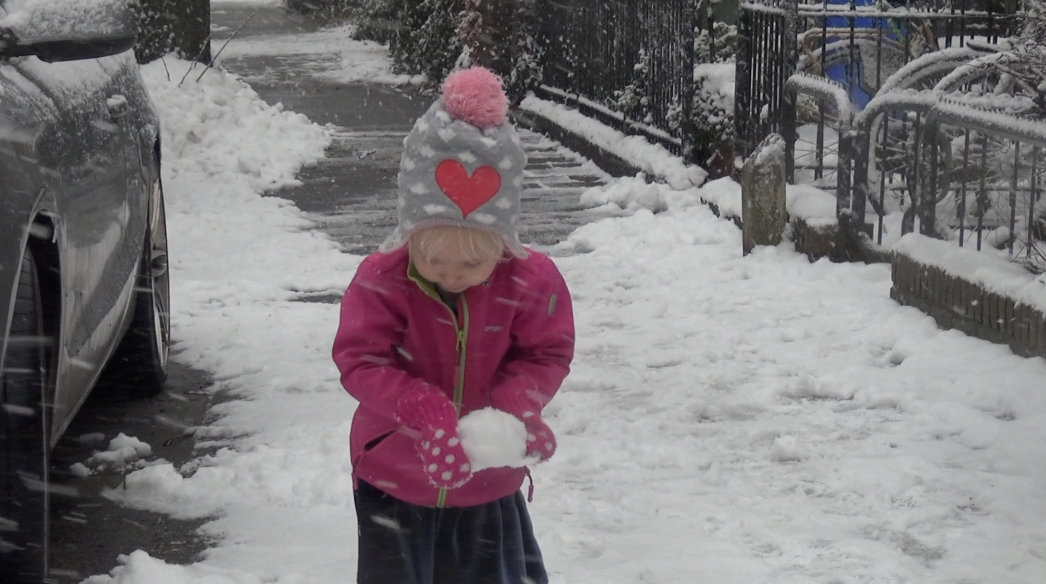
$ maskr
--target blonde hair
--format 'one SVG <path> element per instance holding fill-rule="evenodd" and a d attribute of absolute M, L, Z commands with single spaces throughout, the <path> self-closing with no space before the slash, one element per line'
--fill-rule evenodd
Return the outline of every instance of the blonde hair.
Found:
<path fill-rule="evenodd" d="M 501 236 L 490 231 L 455 225 L 436 225 L 424 228 L 410 235 L 408 243 L 410 254 L 415 257 L 419 257 L 426 261 L 430 261 L 434 255 L 449 245 L 456 244 L 464 256 L 468 261 L 481 262 L 505 258 L 506 246 Z"/>

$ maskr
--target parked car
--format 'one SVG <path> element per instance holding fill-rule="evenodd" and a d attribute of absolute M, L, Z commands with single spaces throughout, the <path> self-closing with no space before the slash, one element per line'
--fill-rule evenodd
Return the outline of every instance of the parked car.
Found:
<path fill-rule="evenodd" d="M 144 395 L 158 393 L 165 382 L 170 332 L 166 226 L 160 168 L 159 122 L 134 58 L 135 18 L 125 0 L 60 1 L 56 0 L 0 0 L 0 407 L 0 583 L 48 581 L 49 500 L 55 489 L 49 480 L 49 453 L 91 390 L 105 377 L 121 377 L 120 386 Z"/>

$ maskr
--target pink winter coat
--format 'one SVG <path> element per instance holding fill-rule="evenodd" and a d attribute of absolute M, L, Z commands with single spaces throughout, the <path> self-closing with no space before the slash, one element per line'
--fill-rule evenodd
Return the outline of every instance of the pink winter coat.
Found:
<path fill-rule="evenodd" d="M 490 392 L 497 388 L 538 391 L 551 399 L 568 373 L 575 343 L 571 299 L 563 278 L 550 258 L 532 251 L 527 259 L 513 259 L 498 265 L 487 282 L 462 292 L 458 310 L 460 318 L 440 299 L 434 288 L 411 268 L 405 248 L 389 253 L 371 255 L 360 265 L 342 300 L 340 323 L 333 347 L 333 358 L 341 373 L 342 386 L 360 402 L 351 427 L 350 447 L 354 476 L 398 498 L 417 505 L 436 506 L 441 491 L 427 479 L 415 448 L 415 438 L 395 420 L 394 412 L 399 398 L 408 388 L 427 383 L 440 389 L 459 406 L 459 416 L 490 406 Z M 528 471 L 518 468 L 496 468 L 478 471 L 465 486 L 445 492 L 445 505 L 455 507 L 480 505 L 518 491 Z"/>

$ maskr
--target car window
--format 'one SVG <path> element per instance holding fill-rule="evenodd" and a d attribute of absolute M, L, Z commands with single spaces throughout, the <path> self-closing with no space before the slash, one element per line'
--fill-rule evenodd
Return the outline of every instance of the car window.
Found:
<path fill-rule="evenodd" d="M 134 31 L 136 26 L 129 0 L 3 0 L 0 10 L 0 27 L 11 29 L 22 40 L 45 38 L 76 38 L 119 35 Z"/>

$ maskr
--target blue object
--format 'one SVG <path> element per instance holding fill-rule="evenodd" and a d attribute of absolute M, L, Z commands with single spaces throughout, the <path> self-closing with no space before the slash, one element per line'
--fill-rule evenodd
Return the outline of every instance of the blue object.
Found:
<path fill-rule="evenodd" d="M 861 55 L 857 52 L 854 59 L 847 59 L 825 67 L 825 76 L 839 82 L 845 87 L 854 105 L 858 111 L 862 110 L 876 93 L 877 88 L 864 86 L 864 64 L 861 59 Z M 884 37 L 896 42 L 903 31 L 896 23 L 881 17 L 864 16 L 856 17 L 845 14 L 826 17 L 825 23 L 828 28 L 850 29 L 852 20 L 854 29 L 880 29 L 888 32 Z M 825 46 L 840 42 L 848 43 L 840 50 L 849 51 L 848 37 L 828 37 L 823 40 Z M 853 7 L 876 6 L 875 0 L 853 0 Z M 850 0 L 827 0 L 828 5 L 851 6 Z M 829 55 L 826 54 L 821 56 L 827 63 Z"/>

